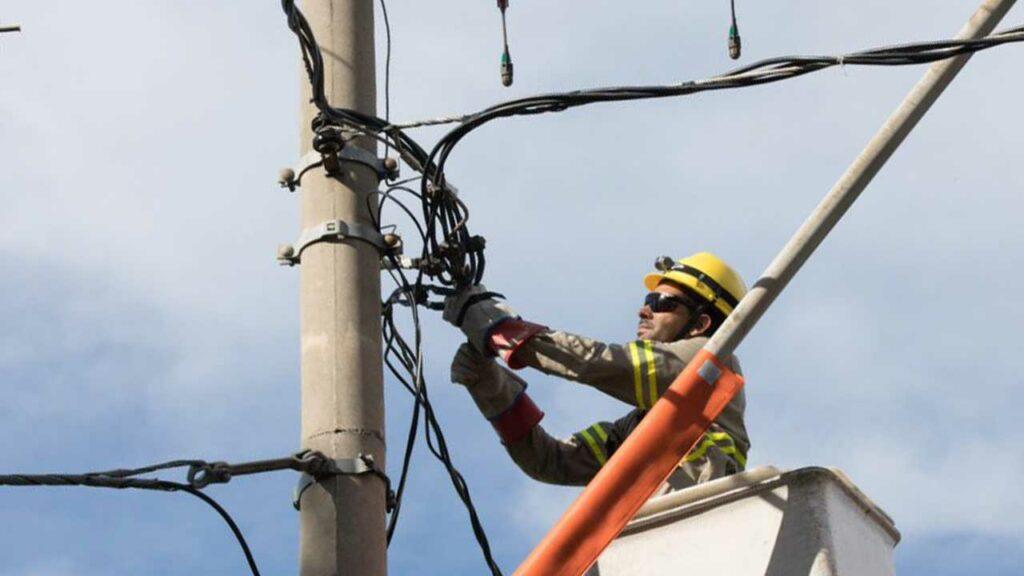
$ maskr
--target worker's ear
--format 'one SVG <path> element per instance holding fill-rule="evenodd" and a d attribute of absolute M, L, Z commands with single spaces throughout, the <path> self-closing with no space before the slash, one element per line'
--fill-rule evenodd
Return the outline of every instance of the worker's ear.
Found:
<path fill-rule="evenodd" d="M 696 324 L 690 333 L 690 337 L 694 337 L 704 335 L 709 331 L 712 324 L 712 318 L 707 314 L 702 313 L 698 319 Z"/>

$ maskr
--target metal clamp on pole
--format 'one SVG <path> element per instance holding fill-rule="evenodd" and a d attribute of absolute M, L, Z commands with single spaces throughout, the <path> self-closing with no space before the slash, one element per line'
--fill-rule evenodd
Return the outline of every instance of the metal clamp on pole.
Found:
<path fill-rule="evenodd" d="M 324 222 L 317 226 L 304 230 L 299 239 L 293 244 L 286 244 L 279 247 L 277 259 L 281 265 L 293 266 L 301 263 L 301 253 L 311 245 L 321 242 L 340 242 L 350 239 L 360 240 L 370 244 L 382 252 L 387 248 L 384 238 L 374 226 L 361 223 L 348 223 L 342 220 L 332 220 Z"/>
<path fill-rule="evenodd" d="M 346 146 L 335 152 L 322 153 L 315 150 L 310 151 L 301 158 L 297 166 L 285 168 L 280 171 L 278 182 L 281 187 L 286 188 L 293 192 L 300 186 L 302 177 L 313 168 L 324 167 L 328 174 L 334 176 L 340 174 L 342 164 L 348 162 L 360 164 L 368 167 L 376 173 L 379 179 L 392 181 L 398 179 L 400 172 L 398 163 L 394 158 L 388 157 L 380 159 L 373 154 L 361 148 L 354 146 Z"/>
<path fill-rule="evenodd" d="M 332 176 L 340 173 L 344 163 L 354 163 L 363 165 L 374 171 L 380 180 L 396 180 L 399 176 L 399 164 L 394 158 L 388 157 L 381 159 L 376 157 L 376 155 L 356 146 L 346 146 L 333 154 L 323 154 L 323 164 L 327 172 Z"/>
<path fill-rule="evenodd" d="M 314 150 L 307 153 L 300 158 L 298 165 L 293 168 L 284 168 L 280 171 L 278 183 L 282 187 L 288 188 L 292 192 L 301 185 L 301 179 L 311 169 L 322 166 L 324 163 L 323 155 Z"/>
<path fill-rule="evenodd" d="M 392 489 L 389 477 L 377 467 L 372 455 L 362 454 L 355 458 L 350 458 L 330 460 L 325 458 L 320 453 L 310 453 L 319 455 L 322 461 L 321 465 L 302 474 L 293 496 L 293 507 L 297 510 L 301 510 L 301 499 L 304 493 L 313 485 L 325 478 L 340 475 L 357 475 L 372 474 L 380 478 L 385 482 L 386 494 L 386 510 L 389 514 L 394 508 L 396 503 L 396 497 Z"/>

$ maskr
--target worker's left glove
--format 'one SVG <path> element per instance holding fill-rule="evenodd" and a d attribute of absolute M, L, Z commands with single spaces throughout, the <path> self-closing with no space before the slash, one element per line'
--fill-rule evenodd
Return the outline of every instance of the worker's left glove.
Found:
<path fill-rule="evenodd" d="M 527 437 L 544 416 L 543 412 L 537 407 L 526 392 L 526 382 L 510 371 L 498 365 L 495 360 L 480 353 L 470 344 L 464 342 L 458 350 L 452 363 L 451 374 L 452 381 L 461 384 L 466 387 L 481 412 L 492 424 L 505 445 L 520 441 Z"/>
<path fill-rule="evenodd" d="M 498 298 L 504 298 L 499 294 L 489 291 L 481 284 L 464 289 L 445 299 L 443 317 L 448 322 L 461 329 L 475 349 L 484 355 L 491 356 L 496 355 L 489 344 L 490 334 L 500 323 L 519 317 L 509 305 Z"/>
<path fill-rule="evenodd" d="M 451 382 L 463 385 L 469 392 L 483 415 L 488 419 L 492 419 L 507 411 L 517 398 L 526 388 L 525 382 L 514 374 L 498 365 L 494 358 L 483 355 L 468 343 L 464 343 L 459 348 L 453 360 L 451 368 Z"/>

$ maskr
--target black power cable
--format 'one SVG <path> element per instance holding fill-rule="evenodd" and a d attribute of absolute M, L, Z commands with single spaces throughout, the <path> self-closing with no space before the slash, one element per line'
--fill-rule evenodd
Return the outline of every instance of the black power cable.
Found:
<path fill-rule="evenodd" d="M 135 476 L 165 469 L 206 464 L 198 460 L 184 460 L 164 463 L 136 469 L 80 474 L 26 474 L 0 475 L 0 486 L 18 486 L 22 487 L 43 486 L 78 486 L 120 489 L 136 489 L 169 492 L 185 492 L 201 500 L 214 509 L 230 528 L 242 550 L 251 572 L 255 576 L 260 575 L 255 559 L 240 529 L 228 512 L 211 497 L 187 484 L 149 478 L 136 478 Z"/>
<path fill-rule="evenodd" d="M 393 511 L 389 520 L 387 539 L 390 544 L 397 527 L 421 414 L 424 419 L 424 434 L 430 452 L 446 469 L 457 494 L 467 510 L 473 532 L 479 544 L 488 567 L 493 575 L 500 576 L 502 572 L 493 557 L 487 536 L 474 505 L 465 479 L 454 465 L 443 431 L 431 402 L 423 374 L 422 347 L 422 333 L 419 316 L 419 308 L 425 299 L 420 285 L 411 283 L 401 268 L 394 252 L 384 255 L 391 263 L 390 273 L 397 286 L 391 296 L 382 303 L 383 319 L 384 361 L 390 372 L 413 396 L 414 404 Z M 376 212 L 380 215 L 388 202 L 394 204 L 406 214 L 416 227 L 421 242 L 426 242 L 425 232 L 411 209 L 395 197 L 395 192 L 405 192 L 418 199 L 420 195 L 411 189 L 398 184 L 389 188 L 381 197 Z M 396 306 L 410 307 L 414 336 L 411 346 L 397 327 L 394 314 Z M 373 220 L 379 229 L 379 215 Z"/>
<path fill-rule="evenodd" d="M 430 400 L 425 381 L 422 374 L 421 335 L 416 302 L 409 304 L 413 312 L 414 330 L 416 335 L 415 348 L 411 347 L 395 327 L 393 313 L 394 305 L 401 301 L 393 297 L 386 305 L 390 308 L 385 314 L 385 342 L 388 350 L 386 364 L 394 376 L 413 394 L 416 406 L 413 421 L 414 427 L 421 408 L 424 415 L 424 429 L 427 445 L 431 452 L 444 466 L 449 475 L 457 494 L 466 508 L 474 534 L 480 546 L 488 567 L 495 576 L 500 576 L 501 571 L 493 557 L 486 534 L 475 508 L 465 479 L 453 464 L 444 434 Z M 415 428 L 411 426 L 402 475 L 399 482 L 399 492 L 403 491 Z M 389 525 L 389 539 L 393 535 L 400 507 L 396 507 Z M 406 291 L 412 286 L 403 280 L 404 286 L 397 289 L 396 294 L 407 297 L 412 292 Z M 390 360 L 395 357 L 399 362 L 401 370 Z M 411 372 L 413 379 L 407 377 Z"/>

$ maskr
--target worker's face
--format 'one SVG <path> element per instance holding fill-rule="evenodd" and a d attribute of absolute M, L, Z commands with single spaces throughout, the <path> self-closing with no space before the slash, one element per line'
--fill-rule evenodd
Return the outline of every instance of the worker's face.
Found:
<path fill-rule="evenodd" d="M 687 306 L 681 305 L 670 311 L 664 312 L 653 312 L 649 306 L 644 304 L 638 312 L 639 318 L 637 332 L 637 338 L 661 342 L 670 342 L 679 338 L 681 332 L 690 320 L 691 316 L 691 309 Z M 682 299 L 689 302 L 694 301 L 683 289 L 670 282 L 663 282 L 656 287 L 654 291 Z M 695 335 L 706 329 L 705 320 L 710 324 L 710 317 L 702 314 L 701 320 L 688 336 Z"/>

